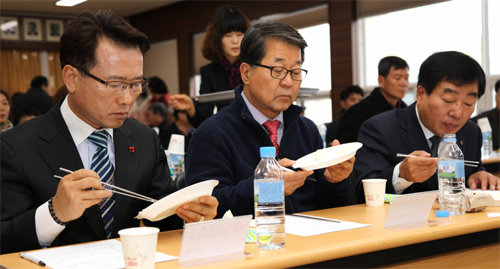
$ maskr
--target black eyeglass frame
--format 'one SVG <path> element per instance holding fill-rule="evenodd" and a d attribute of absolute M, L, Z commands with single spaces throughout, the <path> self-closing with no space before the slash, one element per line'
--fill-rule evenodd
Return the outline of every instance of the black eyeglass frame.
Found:
<path fill-rule="evenodd" d="M 126 88 L 120 87 L 121 90 L 125 90 L 130 87 L 131 93 L 138 94 L 144 92 L 146 88 L 149 83 L 149 79 L 143 76 L 140 83 L 141 87 L 141 91 L 136 93 L 132 91 L 132 83 L 136 83 L 135 82 L 129 83 L 130 82 L 120 81 L 106 81 L 94 75 L 93 75 L 86 70 L 80 67 L 74 66 L 72 67 L 74 67 L 82 73 L 87 76 L 102 84 L 106 87 L 108 87 L 108 84 L 112 82 L 119 82 L 124 84 L 128 84 Z"/>
<path fill-rule="evenodd" d="M 275 79 L 285 79 L 289 72 L 292 79 L 292 80 L 297 81 L 303 81 L 307 75 L 308 71 L 309 70 L 298 68 L 290 70 L 284 67 L 280 66 L 269 66 L 256 63 L 254 63 L 250 65 L 254 65 L 269 69 L 271 77 Z M 281 77 L 277 77 L 273 76 L 273 69 L 275 69 L 276 68 L 281 68 L 285 70 L 286 70 L 286 72 L 284 76 L 280 78 Z M 297 70 L 300 70 L 305 73 L 302 79 L 298 80 L 294 78 L 293 73 L 293 72 Z"/>

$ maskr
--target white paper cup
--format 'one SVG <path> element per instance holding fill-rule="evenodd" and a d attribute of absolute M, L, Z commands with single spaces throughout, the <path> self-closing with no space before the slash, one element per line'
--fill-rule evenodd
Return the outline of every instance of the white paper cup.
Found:
<path fill-rule="evenodd" d="M 118 232 L 122 245 L 125 267 L 126 268 L 140 269 L 155 268 L 155 257 L 157 245 L 157 241 L 159 229 L 154 227 L 139 227 L 135 228 L 122 229 Z"/>
<path fill-rule="evenodd" d="M 172 134 L 169 142 L 168 151 L 171 154 L 185 154 L 184 149 L 185 138 L 183 135 L 173 134 Z"/>
<path fill-rule="evenodd" d="M 386 179 L 362 179 L 363 185 L 366 203 L 367 206 L 383 206 L 384 202 L 384 197 L 386 185 Z"/>

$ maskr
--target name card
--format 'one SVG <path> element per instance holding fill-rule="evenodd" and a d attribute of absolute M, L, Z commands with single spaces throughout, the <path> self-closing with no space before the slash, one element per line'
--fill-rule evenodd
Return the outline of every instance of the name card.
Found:
<path fill-rule="evenodd" d="M 185 225 L 183 235 L 179 263 L 184 266 L 189 266 L 209 263 L 219 261 L 234 259 L 243 259 L 245 255 L 244 250 L 246 238 L 252 215 L 246 215 L 232 218 L 222 219 L 193 223 L 189 223 Z"/>
<path fill-rule="evenodd" d="M 438 193 L 438 191 L 428 191 L 426 192 L 421 192 L 403 195 L 397 195 L 392 203 L 383 228 L 392 229 L 403 229 L 427 225 L 429 214 Z"/>

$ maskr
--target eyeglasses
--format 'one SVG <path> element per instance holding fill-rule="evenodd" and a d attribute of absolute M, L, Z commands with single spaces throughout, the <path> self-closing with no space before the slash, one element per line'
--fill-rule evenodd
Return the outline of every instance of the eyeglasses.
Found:
<path fill-rule="evenodd" d="M 132 94 L 135 95 L 142 93 L 147 86 L 149 81 L 146 77 L 142 77 L 140 81 L 127 82 L 123 81 L 106 81 L 99 78 L 91 74 L 84 69 L 79 67 L 74 67 L 82 73 L 87 76 L 93 79 L 102 84 L 107 88 L 112 90 L 116 94 L 123 94 L 129 86 Z"/>
<path fill-rule="evenodd" d="M 279 79 L 283 79 L 288 75 L 286 74 L 290 73 L 292 80 L 298 81 L 302 81 L 306 76 L 308 72 L 307 70 L 298 68 L 290 70 L 284 67 L 278 66 L 268 66 L 256 63 L 252 65 L 254 65 L 270 69 L 270 73 L 272 78 Z"/>

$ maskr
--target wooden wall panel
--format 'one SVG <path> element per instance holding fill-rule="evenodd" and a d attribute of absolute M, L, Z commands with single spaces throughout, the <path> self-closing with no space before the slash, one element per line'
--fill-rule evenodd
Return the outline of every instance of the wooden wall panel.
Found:
<path fill-rule="evenodd" d="M 1 88 L 8 92 L 11 97 L 14 92 L 25 92 L 29 89 L 31 81 L 33 77 L 41 74 L 40 56 L 38 51 L 24 50 L 7 50 L 1 49 L 1 56 Z"/>

